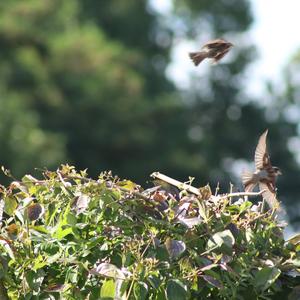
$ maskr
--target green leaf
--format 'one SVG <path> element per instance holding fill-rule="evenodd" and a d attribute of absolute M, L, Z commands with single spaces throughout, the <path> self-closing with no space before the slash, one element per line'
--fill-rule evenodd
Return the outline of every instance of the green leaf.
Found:
<path fill-rule="evenodd" d="M 31 268 L 35 271 L 42 268 L 46 265 L 47 265 L 46 259 L 44 259 L 42 255 L 40 255 L 36 258 L 35 258 L 33 267 Z"/>
<path fill-rule="evenodd" d="M 48 234 L 49 232 L 45 227 L 41 225 L 35 226 L 29 225 L 29 227 L 30 229 L 41 233 Z"/>
<path fill-rule="evenodd" d="M 223 286 L 221 282 L 217 279 L 209 275 L 203 275 L 202 278 L 207 282 L 213 286 L 218 288 L 219 289 L 223 288 Z"/>
<path fill-rule="evenodd" d="M 54 254 L 49 256 L 47 259 L 47 264 L 51 264 L 55 262 L 61 257 L 62 253 L 59 251 L 58 252 Z"/>
<path fill-rule="evenodd" d="M 53 236 L 53 237 L 59 239 L 57 240 L 61 240 L 65 237 L 70 234 L 73 234 L 73 229 L 70 227 L 64 229 L 61 227 L 59 227 L 55 232 Z"/>
<path fill-rule="evenodd" d="M 281 273 L 281 272 L 278 268 L 274 267 L 273 268 L 269 267 L 264 267 L 255 274 L 254 282 L 254 286 L 258 289 L 262 291 L 266 290 L 268 288 L 274 283 Z"/>
<path fill-rule="evenodd" d="M 101 288 L 100 294 L 101 300 L 102 298 L 107 299 L 114 299 L 116 292 L 116 285 L 115 281 L 111 279 L 112 280 L 105 280 Z"/>
<path fill-rule="evenodd" d="M 168 300 L 182 300 L 187 299 L 188 294 L 186 285 L 185 285 L 180 281 L 176 279 L 172 279 L 168 281 L 166 291 L 166 296 Z"/>
<path fill-rule="evenodd" d="M 4 198 L 4 203 L 5 201 L 4 208 L 4 212 L 10 216 L 13 215 L 18 205 L 17 201 L 16 200 L 14 197 L 8 197 Z"/>
<path fill-rule="evenodd" d="M 134 294 L 135 298 L 139 300 L 143 300 L 146 299 L 148 292 L 148 287 L 146 283 L 139 281 L 134 284 Z"/>
<path fill-rule="evenodd" d="M 224 230 L 226 231 L 219 232 L 214 234 L 209 240 L 207 244 L 207 248 L 210 250 L 211 249 L 220 248 L 223 246 L 224 246 L 230 250 L 235 243 L 235 240 L 230 230 Z"/>
<path fill-rule="evenodd" d="M 78 273 L 78 269 L 76 268 L 71 267 L 67 269 L 66 274 L 66 280 L 71 283 L 74 284 L 76 284 L 77 283 L 79 274 Z"/>
<path fill-rule="evenodd" d="M 155 298 L 153 299 L 158 300 L 167 300 L 166 296 L 167 298 L 166 292 L 164 288 L 165 287 L 161 287 L 156 291 L 155 296 Z"/>
<path fill-rule="evenodd" d="M 135 189 L 137 185 L 133 182 L 129 180 L 124 180 L 119 182 L 118 181 L 118 186 L 119 186 L 130 191 L 134 191 L 134 189 Z"/>
<path fill-rule="evenodd" d="M 185 251 L 186 247 L 185 243 L 183 241 L 173 240 L 169 238 L 166 239 L 165 245 L 170 257 L 173 259 L 173 258 L 177 258 L 179 256 Z"/>
<path fill-rule="evenodd" d="M 64 212 L 60 215 L 59 222 L 53 231 L 54 231 L 53 237 L 58 239 L 59 240 L 63 239 L 65 237 L 70 234 L 74 235 L 73 227 L 76 225 L 77 220 L 75 216 L 71 213 L 70 212 L 70 201 Z"/>
<path fill-rule="evenodd" d="M 26 281 L 28 285 L 30 288 L 31 289 L 36 292 L 39 292 L 40 288 L 41 285 L 44 279 L 45 273 L 43 270 L 39 270 L 36 272 L 29 270 L 25 275 Z"/>
<path fill-rule="evenodd" d="M 9 244 L 6 240 L 0 239 L 0 246 L 2 246 L 7 254 L 8 254 L 10 258 L 14 260 L 15 259 L 14 254 Z"/>
<path fill-rule="evenodd" d="M 300 258 L 296 258 L 296 259 L 290 261 L 291 265 L 292 264 L 297 268 L 299 268 L 300 266 Z"/>
<path fill-rule="evenodd" d="M 241 213 L 249 209 L 253 204 L 253 203 L 249 201 L 247 201 L 243 202 L 240 206 L 240 213 Z"/>
<path fill-rule="evenodd" d="M 148 280 L 151 285 L 154 289 L 158 289 L 159 288 L 161 284 L 161 280 L 155 275 L 150 275 L 148 278 Z"/>
<path fill-rule="evenodd" d="M 106 277 L 110 277 L 116 279 L 125 279 L 125 276 L 122 271 L 115 266 L 115 265 L 107 263 L 101 263 L 89 271 L 91 272 L 90 273 L 94 275 L 101 275 Z"/>

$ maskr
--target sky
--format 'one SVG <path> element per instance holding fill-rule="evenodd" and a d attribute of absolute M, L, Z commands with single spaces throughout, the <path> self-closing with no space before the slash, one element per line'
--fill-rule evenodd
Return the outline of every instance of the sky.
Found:
<path fill-rule="evenodd" d="M 248 95 L 260 96 L 264 95 L 266 85 L 265 81 L 271 81 L 280 89 L 280 75 L 283 69 L 296 50 L 300 48 L 300 35 L 299 31 L 300 25 L 300 0 L 251 0 L 254 21 L 249 31 L 250 38 L 257 49 L 258 57 L 248 68 L 248 77 L 252 79 L 248 84 Z M 205 72 L 210 63 L 204 63 L 202 67 L 196 69 L 191 63 L 189 59 L 182 59 L 182 57 L 195 48 L 196 44 L 185 41 L 178 41 L 172 55 L 173 61 L 167 69 L 167 75 L 176 83 L 179 88 L 188 88 L 190 75 L 197 76 L 202 76 Z M 150 0 L 150 2 L 159 12 L 163 13 L 168 12 L 171 8 L 172 0 Z"/>
<path fill-rule="evenodd" d="M 280 85 L 280 75 L 283 69 L 288 63 L 291 58 L 300 47 L 300 36 L 299 32 L 300 24 L 300 0 L 251 0 L 254 18 L 254 22 L 250 30 L 251 39 L 252 39 L 258 50 L 259 58 L 249 69 L 255 73 L 253 85 L 258 91 L 263 92 L 264 88 L 264 79 L 271 80 L 277 85 Z"/>

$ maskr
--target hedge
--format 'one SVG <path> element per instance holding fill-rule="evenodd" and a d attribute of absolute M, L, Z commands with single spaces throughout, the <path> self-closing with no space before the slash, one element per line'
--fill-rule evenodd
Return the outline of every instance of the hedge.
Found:
<path fill-rule="evenodd" d="M 123 180 L 107 172 L 101 173 L 97 179 L 90 179 L 85 171 L 76 171 L 73 166 L 63 165 L 56 171 L 43 171 L 40 180 L 26 174 L 20 181 L 13 179 L 7 187 L 1 186 L 0 215 L 0 299 L 139 299 L 174 300 L 195 299 L 300 299 L 299 266 L 300 235 L 285 242 L 283 235 L 284 224 L 278 217 L 277 211 L 267 209 L 263 201 L 253 204 L 262 198 L 259 194 L 232 193 L 224 194 L 213 193 L 208 185 L 201 188 L 192 187 L 191 182 L 181 183 L 154 172 L 156 186 L 145 189 L 129 180 Z M 5 169 L 6 175 L 11 176 Z"/>

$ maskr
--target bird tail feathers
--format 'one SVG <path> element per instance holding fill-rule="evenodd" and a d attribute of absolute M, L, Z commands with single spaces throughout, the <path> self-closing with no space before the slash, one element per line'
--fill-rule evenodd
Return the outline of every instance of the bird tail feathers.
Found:
<path fill-rule="evenodd" d="M 203 51 L 199 51 L 201 52 L 193 52 L 189 53 L 190 58 L 191 58 L 195 65 L 196 66 L 198 66 L 207 56 L 207 52 Z"/>
<path fill-rule="evenodd" d="M 248 171 L 244 171 L 242 174 L 242 182 L 245 188 L 246 193 L 247 192 L 251 192 L 254 188 L 256 185 L 256 183 L 253 183 L 253 173 L 252 173 Z"/>

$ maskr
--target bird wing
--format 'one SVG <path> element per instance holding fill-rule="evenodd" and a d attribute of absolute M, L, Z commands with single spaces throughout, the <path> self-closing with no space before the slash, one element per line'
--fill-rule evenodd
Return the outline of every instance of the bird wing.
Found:
<path fill-rule="evenodd" d="M 229 52 L 230 48 L 228 48 L 224 50 L 217 54 L 214 58 L 215 62 L 216 62 L 223 58 L 225 55 L 226 54 Z"/>
<path fill-rule="evenodd" d="M 264 190 L 264 192 L 262 194 L 263 197 L 266 201 L 271 209 L 275 209 L 280 208 L 280 205 L 278 199 L 277 201 L 276 193 L 272 192 L 269 188 L 268 185 L 262 182 L 259 182 L 259 187 L 260 191 Z"/>
<path fill-rule="evenodd" d="M 207 47 L 208 49 L 215 48 L 217 46 L 225 44 L 228 44 L 228 42 L 223 39 L 217 39 L 209 41 L 201 48 L 203 48 Z"/>
<path fill-rule="evenodd" d="M 270 165 L 270 160 L 269 155 L 267 151 L 266 139 L 268 132 L 268 130 L 267 130 L 260 136 L 258 144 L 255 151 L 255 166 L 257 170 L 259 170 L 265 167 Z"/>

